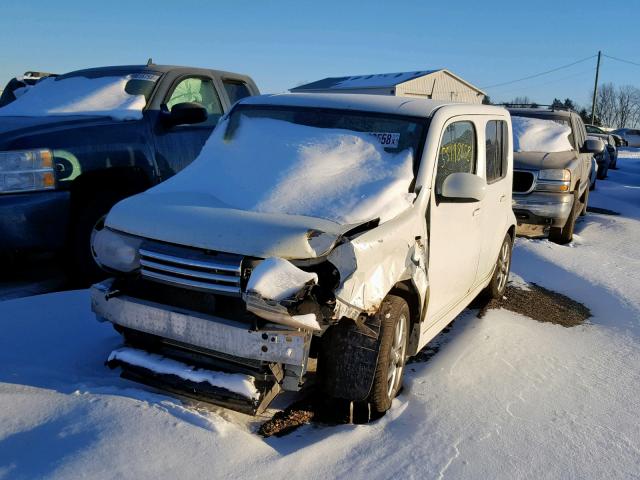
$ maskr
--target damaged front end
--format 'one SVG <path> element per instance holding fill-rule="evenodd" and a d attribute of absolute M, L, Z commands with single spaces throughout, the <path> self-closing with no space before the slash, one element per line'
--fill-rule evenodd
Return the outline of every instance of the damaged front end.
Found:
<path fill-rule="evenodd" d="M 262 259 L 140 239 L 126 256 L 138 265 L 131 272 L 95 285 L 91 288 L 92 308 L 100 320 L 111 322 L 124 337 L 125 347 L 112 352 L 107 365 L 122 368 L 122 376 L 157 388 L 253 414 L 262 412 L 281 391 L 299 391 L 314 382 L 324 341 L 339 344 L 345 322 L 355 326 L 364 337 L 355 354 L 348 357 L 363 360 L 362 352 L 372 350 L 369 343 L 377 341 L 378 328 L 368 320 L 378 311 L 386 295 L 397 281 L 412 281 L 419 291 L 426 291 L 426 254 L 419 231 L 411 227 L 409 215 L 380 226 L 372 222 L 344 235 L 329 237 L 321 232 L 309 231 L 308 242 L 320 255 L 312 259 L 295 260 L 273 257 Z M 364 394 L 373 380 L 360 375 L 352 389 L 334 390 L 345 398 L 355 391 Z M 366 356 L 367 362 L 375 364 L 378 354 Z M 407 235 L 398 235 L 398 227 L 407 229 Z M 230 386 L 243 385 L 240 389 Z"/>

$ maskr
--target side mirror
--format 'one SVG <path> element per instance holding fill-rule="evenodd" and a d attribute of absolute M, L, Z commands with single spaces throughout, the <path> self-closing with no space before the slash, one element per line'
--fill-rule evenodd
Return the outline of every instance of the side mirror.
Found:
<path fill-rule="evenodd" d="M 603 152 L 605 148 L 604 142 L 600 139 L 594 139 L 590 138 L 585 141 L 583 148 L 583 153 L 589 153 L 598 154 Z"/>
<path fill-rule="evenodd" d="M 163 115 L 163 123 L 167 126 L 172 126 L 188 124 L 194 124 L 201 123 L 207 120 L 208 116 L 206 109 L 201 104 L 194 102 L 182 102 L 174 105 L 171 109 L 171 111 L 165 111 Z"/>
<path fill-rule="evenodd" d="M 442 184 L 441 201 L 455 203 L 455 202 L 464 203 L 476 202 L 480 201 L 484 198 L 486 191 L 486 182 L 483 178 L 471 173 L 456 172 L 448 175 Z"/>

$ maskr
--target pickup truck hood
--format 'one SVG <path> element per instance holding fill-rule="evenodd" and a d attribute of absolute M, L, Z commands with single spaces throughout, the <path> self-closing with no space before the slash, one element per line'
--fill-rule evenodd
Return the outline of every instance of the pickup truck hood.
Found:
<path fill-rule="evenodd" d="M 108 228 L 137 236 L 175 244 L 262 258 L 274 256 L 290 259 L 305 259 L 321 257 L 329 252 L 343 235 L 363 224 L 343 225 L 324 219 L 306 216 L 271 213 L 261 213 L 229 208 L 212 195 L 191 192 L 165 193 L 146 192 L 121 201 L 110 212 L 105 223 Z"/>
<path fill-rule="evenodd" d="M 108 117 L 92 116 L 53 116 L 31 117 L 0 116 L 0 150 L 12 148 L 11 142 L 25 136 L 31 137 L 35 135 L 63 130 L 76 128 L 81 126 L 111 124 L 115 122 Z M 48 145 L 42 145 L 43 148 Z"/>
<path fill-rule="evenodd" d="M 558 169 L 565 168 L 572 160 L 577 158 L 577 154 L 573 151 L 566 151 L 564 152 L 555 152 L 551 153 L 541 152 L 514 152 L 514 168 L 517 169 L 535 170 L 548 169 Z"/>

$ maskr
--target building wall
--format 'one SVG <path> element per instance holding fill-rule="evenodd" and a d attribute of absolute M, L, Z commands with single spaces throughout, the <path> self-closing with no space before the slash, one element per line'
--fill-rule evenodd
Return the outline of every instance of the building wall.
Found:
<path fill-rule="evenodd" d="M 426 98 L 438 100 L 479 104 L 483 102 L 484 96 L 449 74 L 445 72 L 436 72 L 401 84 L 396 87 L 396 96 L 402 96 L 420 98 Z"/>

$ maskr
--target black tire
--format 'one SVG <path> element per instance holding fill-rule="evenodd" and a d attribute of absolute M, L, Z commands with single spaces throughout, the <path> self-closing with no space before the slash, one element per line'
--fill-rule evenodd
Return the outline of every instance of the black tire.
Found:
<path fill-rule="evenodd" d="M 607 178 L 608 174 L 608 170 L 609 168 L 608 164 L 606 165 L 605 165 L 601 168 L 598 171 L 597 175 L 597 179 L 603 180 Z"/>
<path fill-rule="evenodd" d="M 592 191 L 596 189 L 597 177 L 596 177 L 591 185 L 590 184 L 589 190 Z"/>
<path fill-rule="evenodd" d="M 409 308 L 405 300 L 393 295 L 388 295 L 377 313 L 367 319 L 362 327 L 358 327 L 355 322 L 345 320 L 327 330 L 323 336 L 318 361 L 318 383 L 326 405 L 334 405 L 344 403 L 352 403 L 360 408 L 366 406 L 369 420 L 378 417 L 389 409 L 392 401 L 401 388 L 409 336 L 408 331 L 410 324 Z M 387 381 L 390 371 L 396 328 L 399 321 L 404 323 L 405 331 L 404 340 L 401 340 L 402 351 L 398 352 L 401 362 L 391 390 Z"/>
<path fill-rule="evenodd" d="M 574 194 L 574 199 L 571 212 L 564 226 L 562 227 L 551 227 L 549 233 L 549 240 L 555 243 L 562 244 L 566 244 L 570 243 L 573 237 L 574 230 L 579 210 L 582 207 L 578 197 L 578 187 L 576 187 L 576 191 Z"/>
<path fill-rule="evenodd" d="M 396 397 L 402 386 L 408 341 L 409 337 L 410 319 L 409 307 L 404 299 L 390 295 L 385 301 L 382 310 L 384 316 L 381 321 L 379 356 L 369 401 L 372 411 L 379 413 L 385 413 L 391 406 L 392 400 Z M 392 367 L 394 369 L 393 382 L 390 381 Z M 404 332 L 398 339 L 398 329 Z"/>
<path fill-rule="evenodd" d="M 506 290 L 510 270 L 513 242 L 511 236 L 507 233 L 502 243 L 494 269 L 494 272 L 490 282 L 483 292 L 483 297 L 491 299 L 497 299 L 502 298 Z"/>
<path fill-rule="evenodd" d="M 90 199 L 77 210 L 72 226 L 70 242 L 70 254 L 71 258 L 70 267 L 71 283 L 78 288 L 86 287 L 108 276 L 94 260 L 91 248 L 91 237 L 94 227 L 100 228 L 103 224 L 105 217 L 113 205 L 126 196 L 121 192 L 103 191 L 96 193 L 95 197 Z"/>
<path fill-rule="evenodd" d="M 583 194 L 582 208 L 580 212 L 580 216 L 586 216 L 587 212 L 590 189 L 586 189 L 584 195 Z"/>

